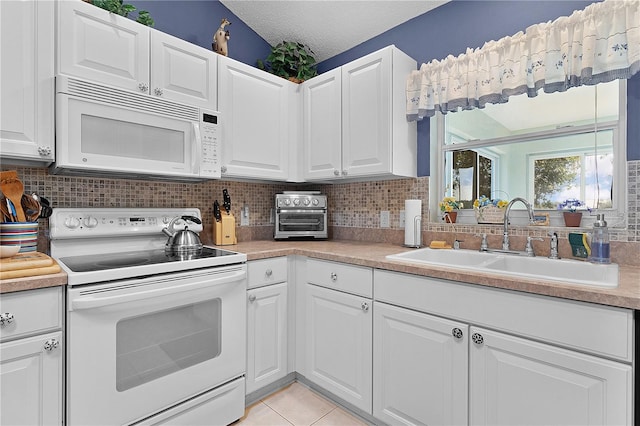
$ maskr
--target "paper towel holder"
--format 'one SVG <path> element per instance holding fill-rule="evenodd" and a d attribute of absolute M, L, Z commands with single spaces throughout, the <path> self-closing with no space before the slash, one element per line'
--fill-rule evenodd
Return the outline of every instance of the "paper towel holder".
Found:
<path fill-rule="evenodd" d="M 416 215 L 414 218 L 414 233 L 413 244 L 406 244 L 408 243 L 403 244 L 404 247 L 413 248 L 420 248 L 421 246 L 421 216 Z"/>

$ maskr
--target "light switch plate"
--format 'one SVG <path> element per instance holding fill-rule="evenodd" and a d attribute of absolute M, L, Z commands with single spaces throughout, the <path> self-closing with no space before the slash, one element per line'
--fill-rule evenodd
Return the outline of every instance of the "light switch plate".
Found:
<path fill-rule="evenodd" d="M 389 228 L 390 226 L 390 212 L 388 211 L 381 211 L 380 214 L 380 227 L 383 228 Z"/>
<path fill-rule="evenodd" d="M 401 210 L 399 216 L 399 227 L 401 228 L 405 228 L 406 217 L 405 210 Z"/>

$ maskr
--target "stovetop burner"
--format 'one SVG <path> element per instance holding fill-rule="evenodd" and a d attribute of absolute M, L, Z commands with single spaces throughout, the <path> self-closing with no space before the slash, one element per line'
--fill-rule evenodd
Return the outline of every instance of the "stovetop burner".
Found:
<path fill-rule="evenodd" d="M 144 265 L 150 265 L 174 262 L 187 262 L 195 260 L 220 257 L 232 255 L 237 253 L 210 247 L 204 247 L 200 250 L 187 253 L 177 253 L 167 252 L 163 249 L 105 254 L 72 256 L 63 257 L 59 259 L 62 262 L 73 272 L 91 272 L 139 266 Z"/>

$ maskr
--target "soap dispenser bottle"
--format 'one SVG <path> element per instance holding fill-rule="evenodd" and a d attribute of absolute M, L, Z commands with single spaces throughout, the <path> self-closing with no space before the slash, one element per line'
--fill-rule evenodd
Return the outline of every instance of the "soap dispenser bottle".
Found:
<path fill-rule="evenodd" d="M 588 260 L 594 263 L 607 264 L 611 263 L 610 254 L 610 244 L 609 233 L 607 223 L 604 219 L 604 214 L 598 214 L 595 222 L 594 223 L 593 233 L 591 239 L 591 255 Z"/>

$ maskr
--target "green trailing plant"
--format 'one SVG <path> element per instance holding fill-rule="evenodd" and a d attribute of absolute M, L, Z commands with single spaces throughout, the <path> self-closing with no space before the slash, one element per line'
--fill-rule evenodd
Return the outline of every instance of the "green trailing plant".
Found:
<path fill-rule="evenodd" d="M 301 43 L 284 41 L 272 48 L 271 52 L 267 57 L 265 61 L 257 60 L 257 67 L 261 69 L 276 75 L 299 83 L 317 75 L 316 63 L 313 52 L 310 47 Z"/>
<path fill-rule="evenodd" d="M 108 11 L 125 17 L 129 17 L 129 14 L 136 11 L 136 7 L 130 4 L 123 3 L 123 0 L 89 0 L 88 2 L 98 7 Z M 135 21 L 147 26 L 154 26 L 154 21 L 151 17 L 148 11 L 140 10 Z"/>

